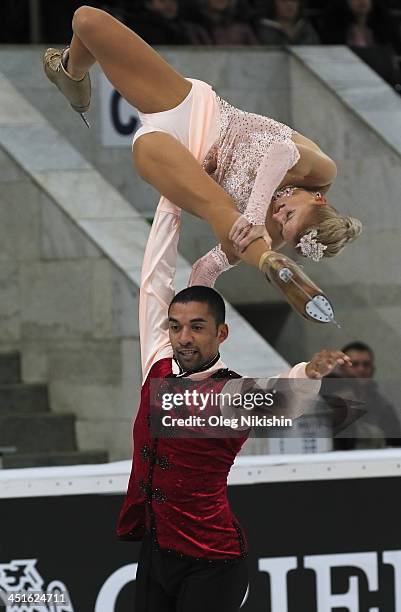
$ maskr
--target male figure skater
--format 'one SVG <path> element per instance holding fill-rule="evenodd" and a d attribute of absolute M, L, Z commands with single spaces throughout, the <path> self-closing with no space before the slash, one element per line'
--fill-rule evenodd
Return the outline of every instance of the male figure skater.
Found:
<path fill-rule="evenodd" d="M 200 388 L 220 392 L 228 379 L 240 376 L 227 368 L 220 358 L 219 346 L 228 336 L 223 298 L 212 288 L 196 286 L 185 289 L 174 297 L 173 280 L 175 272 L 181 210 L 163 198 L 156 213 L 144 257 L 140 295 L 140 328 L 143 381 L 140 404 L 134 426 L 134 456 L 127 494 L 120 514 L 117 531 L 120 538 L 127 540 L 143 540 L 136 581 L 135 612 L 234 612 L 241 607 L 248 585 L 246 560 L 247 546 L 242 529 L 229 507 L 226 492 L 227 477 L 232 464 L 248 435 L 247 431 L 225 438 L 153 438 L 150 429 L 150 404 L 151 380 L 168 377 L 179 384 L 186 378 L 199 381 Z M 316 354 L 309 363 L 300 363 L 285 374 L 302 387 L 306 379 L 315 379 L 316 394 L 320 387 L 320 378 L 338 365 L 351 360 L 340 351 L 323 351 Z"/>

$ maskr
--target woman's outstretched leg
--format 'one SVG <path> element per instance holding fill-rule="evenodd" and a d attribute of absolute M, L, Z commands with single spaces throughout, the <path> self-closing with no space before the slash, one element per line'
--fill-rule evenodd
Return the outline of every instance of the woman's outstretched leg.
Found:
<path fill-rule="evenodd" d="M 228 237 L 231 228 L 235 221 L 241 216 L 232 199 L 202 168 L 192 154 L 178 140 L 166 133 L 156 132 L 142 135 L 134 144 L 134 162 L 141 177 L 153 186 L 160 193 L 177 206 L 190 213 L 205 220 L 211 225 L 231 264 L 241 259 L 258 268 L 261 255 L 268 250 L 266 242 L 261 237 L 255 240 L 241 253 L 235 251 Z"/>
<path fill-rule="evenodd" d="M 172 109 L 185 99 L 191 88 L 191 84 L 177 72 L 153 49 L 141 38 L 111 15 L 99 9 L 82 5 L 75 13 L 73 19 L 73 36 L 69 52 L 68 71 L 74 78 L 79 78 L 87 72 L 93 64 L 97 61 L 110 82 L 129 103 L 144 113 L 153 113 Z"/>
<path fill-rule="evenodd" d="M 110 81 L 127 101 L 144 113 L 161 112 L 176 107 L 189 93 L 191 84 L 172 68 L 144 41 L 132 31 L 116 19 L 104 11 L 83 5 L 75 12 L 73 20 L 73 36 L 69 50 L 67 70 L 69 75 L 79 81 L 97 61 Z M 174 138 L 162 133 L 152 133 L 141 137 L 135 144 L 136 164 L 139 172 L 143 171 L 143 177 L 164 195 L 171 192 L 178 196 L 168 198 L 190 213 L 203 218 L 211 224 L 231 261 L 239 259 L 232 247 L 228 237 L 229 230 L 239 214 L 233 201 L 202 169 L 190 152 Z M 192 168 L 199 179 L 196 186 L 198 199 L 191 197 L 180 197 L 176 190 L 185 192 L 184 183 L 190 188 L 192 181 L 191 175 L 186 176 L 185 163 L 190 160 Z M 162 170 L 164 161 L 156 158 L 163 150 L 170 162 L 168 169 Z M 202 190 L 212 185 L 213 195 L 202 194 Z M 259 241 L 259 246 L 264 247 L 263 241 Z M 143 143 L 149 143 L 145 151 Z M 153 151 L 148 159 L 148 151 Z M 159 186 L 159 178 L 163 179 Z"/>

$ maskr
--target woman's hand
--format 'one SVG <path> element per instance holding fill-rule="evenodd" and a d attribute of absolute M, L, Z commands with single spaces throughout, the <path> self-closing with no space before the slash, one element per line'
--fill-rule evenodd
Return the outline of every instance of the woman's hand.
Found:
<path fill-rule="evenodd" d="M 242 214 L 232 226 L 229 235 L 229 239 L 232 241 L 234 249 L 240 252 L 244 251 L 250 243 L 259 238 L 263 238 L 267 245 L 267 249 L 271 248 L 272 241 L 266 229 L 265 225 L 252 225 Z"/>

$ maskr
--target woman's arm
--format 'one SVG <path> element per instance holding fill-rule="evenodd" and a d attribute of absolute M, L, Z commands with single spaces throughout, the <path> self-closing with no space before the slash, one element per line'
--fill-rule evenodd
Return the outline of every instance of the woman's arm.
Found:
<path fill-rule="evenodd" d="M 309 187 L 322 191 L 324 193 L 328 191 L 337 176 L 337 167 L 334 161 L 320 150 L 315 150 L 308 146 L 303 144 L 296 144 L 300 154 L 300 158 L 291 171 L 290 176 L 294 175 L 294 180 L 301 178 L 303 185 Z"/>
<path fill-rule="evenodd" d="M 270 143 L 259 165 L 249 199 L 242 217 L 238 219 L 232 228 L 229 237 L 241 252 L 258 236 L 263 236 L 270 250 L 272 244 L 272 239 L 265 227 L 267 212 L 275 191 L 282 183 L 284 179 L 298 162 L 300 156 L 297 145 L 291 140 Z M 246 222 L 253 224 L 251 230 L 247 227 Z"/>

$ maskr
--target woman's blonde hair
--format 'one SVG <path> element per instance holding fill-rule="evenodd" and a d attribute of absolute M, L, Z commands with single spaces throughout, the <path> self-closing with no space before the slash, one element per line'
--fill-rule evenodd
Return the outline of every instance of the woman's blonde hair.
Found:
<path fill-rule="evenodd" d="M 324 251 L 324 257 L 332 257 L 340 253 L 348 243 L 356 239 L 362 232 L 362 224 L 360 220 L 354 217 L 341 215 L 335 208 L 328 204 L 324 205 L 316 205 L 307 222 L 303 229 L 299 233 L 295 244 L 298 244 L 301 238 L 312 230 L 317 230 L 316 240 L 327 247 Z M 296 251 L 301 253 L 299 246 Z"/>

